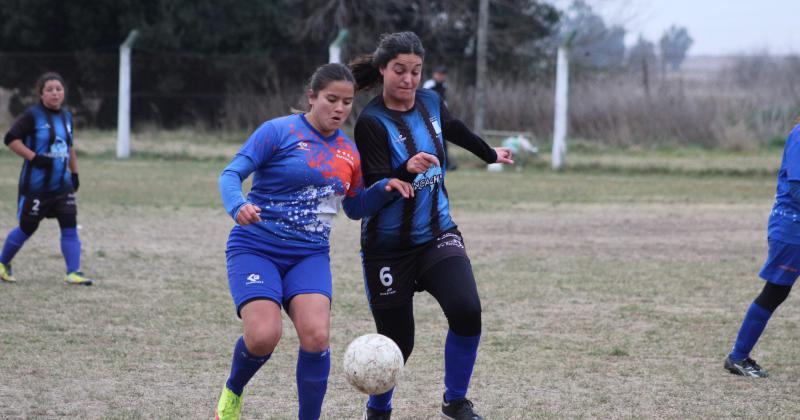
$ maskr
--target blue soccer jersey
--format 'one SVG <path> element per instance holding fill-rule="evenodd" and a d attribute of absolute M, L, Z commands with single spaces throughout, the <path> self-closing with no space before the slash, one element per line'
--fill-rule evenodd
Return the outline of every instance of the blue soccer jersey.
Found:
<path fill-rule="evenodd" d="M 373 99 L 359 116 L 355 131 L 355 138 L 362 157 L 362 169 L 367 182 L 384 177 L 393 176 L 411 182 L 415 191 L 415 197 L 392 203 L 373 216 L 365 217 L 362 221 L 362 245 L 365 249 L 391 251 L 403 249 L 430 242 L 442 232 L 456 227 L 449 213 L 449 202 L 444 180 L 446 163 L 443 148 L 444 138 L 469 150 L 487 162 L 494 162 L 497 157 L 493 149 L 472 133 L 458 120 L 451 117 L 440 96 L 432 90 L 421 89 L 416 92 L 415 105 L 405 113 L 386 108 L 381 95 Z M 442 166 L 429 168 L 424 174 L 409 174 L 405 168 L 407 160 L 420 152 L 424 152 L 437 156 Z"/>
<path fill-rule="evenodd" d="M 341 203 L 349 217 L 357 218 L 374 211 L 400 195 L 395 192 L 386 192 L 384 188 L 389 179 L 381 180 L 365 191 L 361 173 L 359 154 L 353 142 L 340 130 L 327 138 L 313 128 L 303 115 L 290 115 L 265 122 L 252 134 L 220 177 L 220 186 L 225 210 L 235 219 L 240 207 L 249 201 L 259 207 L 261 222 L 234 227 L 230 240 L 243 239 L 247 241 L 262 240 L 272 245 L 286 245 L 311 249 L 319 249 L 328 247 L 332 221 Z M 254 174 L 251 189 L 245 200 L 241 192 L 241 183 L 250 173 Z"/>
<path fill-rule="evenodd" d="M 19 191 L 24 196 L 49 197 L 71 192 L 73 188 L 69 168 L 70 150 L 73 144 L 72 114 L 63 108 L 57 112 L 44 107 L 41 103 L 29 108 L 17 119 L 5 137 L 6 145 L 15 140 L 20 140 L 30 149 L 38 155 L 51 157 L 53 164 L 48 168 L 37 168 L 29 161 L 25 161 L 22 168 L 19 181 Z"/>
<path fill-rule="evenodd" d="M 800 202 L 793 198 L 789 191 L 789 182 L 800 181 L 800 125 L 796 125 L 786 140 L 781 164 L 777 178 L 777 186 L 774 205 L 769 219 L 768 232 L 767 238 L 793 244 L 800 244 Z"/>

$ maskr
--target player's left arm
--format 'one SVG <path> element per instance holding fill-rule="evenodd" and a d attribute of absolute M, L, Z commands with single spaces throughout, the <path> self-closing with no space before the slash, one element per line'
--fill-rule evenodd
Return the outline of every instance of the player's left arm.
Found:
<path fill-rule="evenodd" d="M 504 147 L 490 147 L 484 140 L 467 128 L 463 122 L 452 116 L 444 102 L 442 100 L 440 107 L 440 113 L 442 125 L 442 133 L 444 138 L 453 143 L 469 151 L 487 163 L 500 163 L 513 164 L 511 149 Z"/>
<path fill-rule="evenodd" d="M 408 198 L 413 196 L 413 189 L 409 183 L 395 178 L 383 178 L 365 189 L 361 168 L 360 157 L 356 154 L 354 162 L 351 168 L 351 176 L 349 187 L 345 192 L 345 197 L 342 203 L 345 214 L 354 221 L 374 214 L 391 202 L 400 197 Z"/>

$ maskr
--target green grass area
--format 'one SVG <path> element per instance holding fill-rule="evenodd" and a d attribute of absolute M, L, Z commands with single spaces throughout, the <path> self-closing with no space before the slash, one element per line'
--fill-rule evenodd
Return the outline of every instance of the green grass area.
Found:
<path fill-rule="evenodd" d="M 744 380 L 725 373 L 721 367 L 745 310 L 761 286 L 755 275 L 766 254 L 765 232 L 780 151 L 747 154 L 653 151 L 630 153 L 575 153 L 568 161 L 602 161 L 607 166 L 574 165 L 556 173 L 539 164 L 492 174 L 458 153 L 462 169 L 446 175 L 453 214 L 464 235 L 484 305 L 482 343 L 469 395 L 485 418 L 506 419 L 599 417 L 696 418 L 747 417 L 787 418 L 795 416 L 800 399 L 792 390 L 798 375 L 800 309 L 789 300 L 774 317 L 754 355 L 772 374 L 767 381 Z M 98 280 L 92 288 L 61 285 L 64 264 L 59 252 L 57 223 L 46 220 L 13 261 L 18 284 L 0 284 L 0 418 L 209 418 L 228 370 L 232 345 L 241 332 L 227 289 L 224 249 L 231 222 L 219 203 L 215 179 L 238 144 L 197 141 L 205 149 L 192 149 L 176 135 L 174 151 L 160 148 L 127 161 L 115 161 L 108 150 L 81 149 L 80 166 L 79 220 L 85 272 Z M 346 385 L 340 361 L 348 341 L 374 329 L 364 297 L 358 253 L 359 223 L 337 217 L 331 242 L 334 283 L 332 334 L 333 365 L 323 413 L 326 419 L 359 418 L 366 398 Z M 442 346 L 448 325 L 434 299 L 422 293 L 415 298 L 416 346 L 396 392 L 394 419 L 435 418 L 442 389 Z M 243 418 L 296 419 L 294 372 L 298 341 L 288 319 L 284 317 L 284 338 L 270 361 L 248 386 Z M 19 158 L 0 150 L 0 220 L 0 240 L 13 226 Z M 699 172 L 704 162 L 721 170 Z M 766 168 L 735 174 L 738 167 Z"/>

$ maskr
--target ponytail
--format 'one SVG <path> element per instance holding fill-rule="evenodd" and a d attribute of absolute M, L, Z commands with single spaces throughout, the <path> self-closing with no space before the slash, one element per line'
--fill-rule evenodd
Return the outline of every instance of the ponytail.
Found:
<path fill-rule="evenodd" d="M 348 65 L 356 81 L 356 89 L 357 91 L 370 89 L 379 83 L 382 77 L 379 68 L 373 64 L 374 56 L 373 54 L 366 54 L 357 57 L 351 61 Z"/>

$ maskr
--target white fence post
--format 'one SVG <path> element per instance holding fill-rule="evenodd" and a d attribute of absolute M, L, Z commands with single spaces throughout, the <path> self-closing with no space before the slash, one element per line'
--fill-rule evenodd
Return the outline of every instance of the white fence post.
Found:
<path fill-rule="evenodd" d="M 557 59 L 554 123 L 552 154 L 552 168 L 556 170 L 560 169 L 566 154 L 566 140 L 568 125 L 568 89 L 569 70 L 568 49 L 565 45 L 558 48 Z"/>
<path fill-rule="evenodd" d="M 348 33 L 348 29 L 341 29 L 338 34 L 336 38 L 329 46 L 329 63 L 341 63 L 341 50 L 346 40 Z"/>
<path fill-rule="evenodd" d="M 131 66 L 130 59 L 132 46 L 139 34 L 137 30 L 132 30 L 120 47 L 119 87 L 118 104 L 117 148 L 116 155 L 118 159 L 126 159 L 130 157 L 130 100 L 131 78 Z"/>

